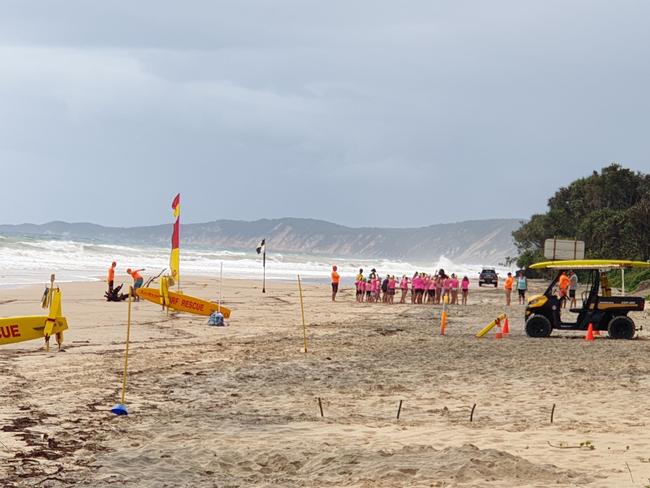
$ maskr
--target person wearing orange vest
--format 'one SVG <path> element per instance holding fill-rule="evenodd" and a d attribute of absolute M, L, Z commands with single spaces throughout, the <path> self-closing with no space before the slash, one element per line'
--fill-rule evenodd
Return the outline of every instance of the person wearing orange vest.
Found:
<path fill-rule="evenodd" d="M 559 290 L 561 306 L 563 308 L 565 308 L 567 300 L 568 293 L 568 289 L 571 281 L 564 270 L 561 274 L 559 281 Z"/>
<path fill-rule="evenodd" d="M 336 295 L 337 294 L 340 281 L 340 276 L 337 271 L 337 266 L 333 266 L 331 276 L 332 296 L 332 300 L 334 303 Z"/>
<path fill-rule="evenodd" d="M 506 280 L 505 279 L 504 289 L 506 297 L 506 306 L 510 306 L 511 304 L 511 297 L 513 286 L 513 281 L 512 273 L 508 272 Z"/>
<path fill-rule="evenodd" d="M 143 278 L 141 274 L 140 275 L 140 271 L 144 271 L 144 269 L 133 270 L 129 268 L 125 271 L 133 278 L 134 282 L 133 286 L 134 292 L 143 285 Z M 137 295 L 136 294 L 135 299 L 137 301 L 139 300 Z"/>
<path fill-rule="evenodd" d="M 114 286 L 114 280 L 115 274 L 116 262 L 112 262 L 111 266 L 108 270 L 107 278 L 108 288 L 109 294 L 112 294 Z"/>

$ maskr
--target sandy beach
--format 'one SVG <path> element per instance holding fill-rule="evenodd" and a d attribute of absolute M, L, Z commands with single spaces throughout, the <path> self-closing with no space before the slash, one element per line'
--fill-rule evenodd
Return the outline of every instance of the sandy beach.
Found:
<path fill-rule="evenodd" d="M 550 339 L 528 339 L 523 332 L 523 305 L 509 307 L 511 335 L 502 340 L 474 338 L 474 333 L 504 310 L 501 290 L 473 287 L 468 307 L 452 307 L 446 337 L 439 336 L 439 306 L 357 304 L 350 285 L 343 288 L 337 303 L 330 303 L 328 285 L 304 286 L 309 352 L 304 353 L 297 283 L 270 282 L 264 295 L 258 282 L 227 280 L 224 284 L 224 304 L 234 311 L 227 328 L 207 327 L 205 317 L 165 313 L 149 302 L 134 303 L 127 397 L 129 417 L 114 417 L 109 409 L 119 401 L 128 304 L 103 301 L 104 283 L 62 283 L 63 310 L 69 321 L 63 352 L 45 352 L 39 340 L 0 348 L 0 485 L 9 487 L 110 486 L 164 487 L 325 486 L 544 487 L 548 486 L 641 487 L 650 482 L 650 434 L 647 423 L 650 368 L 648 364 L 650 316 L 647 311 L 633 316 L 645 329 L 634 342 L 599 339 L 589 344 L 578 333 L 554 333 Z M 0 290 L 0 316 L 40 314 L 41 286 Z M 196 277 L 184 280 L 184 293 L 215 300 L 218 288 L 214 279 Z"/>

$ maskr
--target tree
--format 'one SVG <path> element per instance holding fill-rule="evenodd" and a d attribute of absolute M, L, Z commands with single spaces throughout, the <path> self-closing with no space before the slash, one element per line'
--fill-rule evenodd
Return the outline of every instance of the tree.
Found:
<path fill-rule="evenodd" d="M 600 173 L 595 171 L 588 177 L 578 179 L 566 187 L 560 188 L 548 202 L 548 211 L 544 214 L 536 214 L 512 234 L 519 252 L 517 263 L 520 267 L 524 267 L 543 258 L 543 245 L 546 238 L 576 238 L 585 241 L 587 257 L 597 258 L 650 259 L 650 175 L 632 171 L 615 163 L 602 169 Z"/>

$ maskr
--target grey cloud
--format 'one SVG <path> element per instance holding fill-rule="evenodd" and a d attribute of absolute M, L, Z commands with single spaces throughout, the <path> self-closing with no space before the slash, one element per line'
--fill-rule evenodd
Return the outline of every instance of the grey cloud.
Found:
<path fill-rule="evenodd" d="M 650 4 L 630 1 L 522 2 L 367 2 L 252 1 L 224 2 L 4 2 L 0 9 L 0 167 L 14 182 L 0 197 L 5 209 L 28 190 L 33 196 L 4 220 L 11 222 L 65 219 L 124 225 L 167 221 L 169 196 L 183 191 L 185 215 L 192 220 L 294 216 L 324 218 L 346 224 L 405 226 L 483 217 L 524 217 L 542 208 L 558 186 L 616 159 L 635 169 L 649 170 L 647 128 L 650 36 L 646 27 Z M 46 196 L 54 184 L 58 188 L 56 202 Z M 129 210 L 114 213 L 115 200 Z"/>

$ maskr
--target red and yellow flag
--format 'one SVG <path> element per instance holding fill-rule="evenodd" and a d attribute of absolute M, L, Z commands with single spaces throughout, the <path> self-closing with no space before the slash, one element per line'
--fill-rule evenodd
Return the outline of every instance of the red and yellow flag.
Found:
<path fill-rule="evenodd" d="M 171 275 L 174 281 L 178 283 L 180 279 L 179 265 L 180 259 L 180 194 L 177 194 L 172 203 L 173 214 L 176 220 L 173 225 L 172 240 L 172 246 L 170 258 L 170 265 Z"/>

